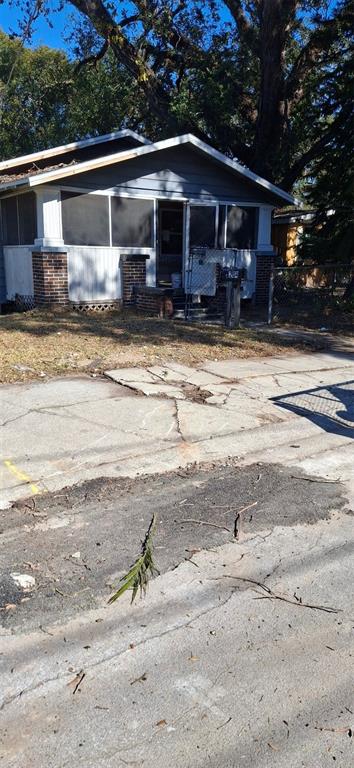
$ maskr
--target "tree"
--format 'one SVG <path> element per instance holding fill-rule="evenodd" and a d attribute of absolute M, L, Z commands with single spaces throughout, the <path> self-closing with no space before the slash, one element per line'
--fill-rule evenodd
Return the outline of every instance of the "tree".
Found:
<path fill-rule="evenodd" d="M 0 159 L 25 154 L 85 137 L 108 132 L 127 123 L 139 126 L 143 106 L 137 98 L 131 99 L 133 84 L 127 77 L 122 67 L 118 67 L 112 53 L 108 51 L 103 60 L 94 67 L 77 68 L 77 62 L 70 61 L 64 53 L 42 46 L 35 49 L 28 48 L 18 39 L 13 40 L 0 31 Z"/>
<path fill-rule="evenodd" d="M 256 171 L 290 190 L 315 159 L 325 155 L 336 130 L 349 125 L 349 115 L 341 106 L 332 114 L 323 113 L 318 85 L 322 77 L 335 78 L 342 41 L 348 47 L 348 33 L 353 21 L 353 0 L 341 0 L 330 4 L 325 0 L 182 0 L 136 0 L 128 5 L 124 0 L 62 0 L 63 4 L 80 12 L 83 23 L 76 52 L 91 66 L 105 60 L 108 51 L 134 90 L 135 118 L 152 127 L 154 137 L 190 130 L 247 164 Z M 41 12 L 52 18 L 52 5 L 46 0 L 18 1 L 23 10 L 23 25 L 28 13 Z"/>
<path fill-rule="evenodd" d="M 313 225 L 308 235 L 304 238 L 300 251 L 300 257 L 314 259 L 321 262 L 340 263 L 346 265 L 353 263 L 354 252 L 354 142 L 352 131 L 348 130 L 345 123 L 338 123 L 329 143 L 326 155 L 318 158 L 312 165 L 308 180 L 303 189 L 304 198 L 316 211 Z M 354 88 L 354 61 L 349 57 L 343 60 L 336 72 L 336 78 L 330 81 L 326 80 L 321 84 L 325 92 L 323 96 L 324 108 L 330 115 L 345 111 L 351 114 Z M 354 275 L 350 288 L 354 296 Z"/>

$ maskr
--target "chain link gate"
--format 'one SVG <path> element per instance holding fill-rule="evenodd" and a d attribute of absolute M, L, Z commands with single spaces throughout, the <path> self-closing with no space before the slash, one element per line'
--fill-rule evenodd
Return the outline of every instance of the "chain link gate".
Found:
<path fill-rule="evenodd" d="M 185 319 L 207 318 L 220 319 L 233 314 L 231 310 L 227 314 L 227 304 L 228 282 L 233 281 L 242 281 L 242 298 L 251 298 L 254 292 L 255 272 L 255 255 L 251 252 L 228 248 L 222 249 L 203 247 L 192 247 L 189 251 L 185 274 Z M 194 297 L 198 297 L 197 302 Z"/>

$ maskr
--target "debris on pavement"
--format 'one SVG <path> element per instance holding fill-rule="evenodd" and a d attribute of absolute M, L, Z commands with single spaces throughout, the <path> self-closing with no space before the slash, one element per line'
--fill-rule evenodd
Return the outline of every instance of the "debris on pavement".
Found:
<path fill-rule="evenodd" d="M 140 557 L 135 562 L 128 572 L 120 580 L 122 583 L 118 590 L 108 599 L 108 605 L 114 602 L 127 590 L 132 588 L 132 595 L 131 602 L 132 604 L 139 589 L 141 597 L 145 594 L 150 576 L 159 575 L 159 571 L 154 563 L 153 556 L 152 541 L 156 526 L 156 517 L 155 512 L 152 518 L 143 543 Z"/>
<path fill-rule="evenodd" d="M 33 576 L 26 574 L 21 574 L 13 571 L 10 575 L 16 585 L 26 592 L 34 590 L 35 585 L 35 579 Z"/>
<path fill-rule="evenodd" d="M 73 692 L 71 693 L 75 694 L 79 688 L 82 682 L 86 675 L 86 674 L 82 669 L 81 671 L 77 673 L 75 677 L 67 684 L 70 687 L 74 686 Z"/>

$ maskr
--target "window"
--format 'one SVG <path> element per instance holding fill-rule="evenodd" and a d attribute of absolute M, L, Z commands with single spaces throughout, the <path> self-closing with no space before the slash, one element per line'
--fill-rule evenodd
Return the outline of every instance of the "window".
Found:
<path fill-rule="evenodd" d="M 24 193 L 26 194 L 6 198 L 1 201 L 2 233 L 2 243 L 9 245 L 32 245 L 37 235 L 36 206 L 36 200 L 34 192 Z"/>
<path fill-rule="evenodd" d="M 108 197 L 99 195 L 84 194 L 69 192 L 62 192 L 61 197 L 63 238 L 65 243 L 75 245 L 110 246 L 109 223 L 109 204 Z"/>
<path fill-rule="evenodd" d="M 6 198 L 1 201 L 2 220 L 3 238 L 4 244 L 11 245 L 19 245 L 18 221 L 17 202 L 17 196 Z"/>
<path fill-rule="evenodd" d="M 149 248 L 153 247 L 153 228 L 154 208 L 153 201 L 149 200 L 141 200 L 117 197 L 111 197 L 111 204 L 112 228 L 112 245 L 123 247 L 144 247 Z"/>
<path fill-rule="evenodd" d="M 238 249 L 251 249 L 255 247 L 256 214 L 258 210 L 253 207 L 249 207 L 227 206 L 227 228 L 226 247 Z"/>
<path fill-rule="evenodd" d="M 215 206 L 201 206 L 193 205 L 190 209 L 190 243 L 192 247 L 204 246 L 211 248 L 215 248 L 215 228 L 216 210 Z"/>
<path fill-rule="evenodd" d="M 18 196 L 18 209 L 19 231 L 19 240 L 20 244 L 33 244 L 37 234 L 36 207 L 36 199 L 35 194 L 31 192 Z"/>

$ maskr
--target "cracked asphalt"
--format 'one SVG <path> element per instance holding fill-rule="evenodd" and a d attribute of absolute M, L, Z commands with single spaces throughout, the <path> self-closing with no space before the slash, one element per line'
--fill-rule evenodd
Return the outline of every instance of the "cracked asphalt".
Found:
<path fill-rule="evenodd" d="M 0 513 L 0 662 L 1 666 L 0 763 L 8 768 L 62 768 L 73 765 L 88 768 L 115 768 L 126 766 L 193 768 L 319 768 L 332 764 L 346 768 L 353 765 L 353 638 L 354 634 L 353 561 L 354 543 L 353 358 L 349 355 L 304 355 L 261 361 L 210 363 L 195 371 L 177 371 L 140 374 L 128 383 L 81 378 L 1 389 L 4 407 L 3 474 L 3 507 Z M 110 607 L 107 602 L 114 586 L 133 562 L 154 511 L 158 519 L 153 552 L 161 574 L 150 583 L 146 598 L 131 605 L 128 593 Z M 154 385 L 150 375 L 172 382 L 174 392 L 144 395 L 139 385 Z M 35 579 L 29 590 L 20 586 L 18 575 Z M 242 508 L 238 535 L 235 539 L 235 519 Z"/>

